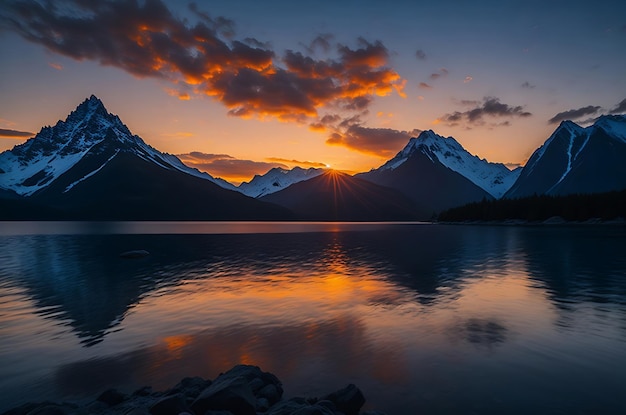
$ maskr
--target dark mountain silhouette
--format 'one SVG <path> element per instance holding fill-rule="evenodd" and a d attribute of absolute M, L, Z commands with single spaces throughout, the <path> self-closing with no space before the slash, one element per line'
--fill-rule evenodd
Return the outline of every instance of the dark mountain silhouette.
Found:
<path fill-rule="evenodd" d="M 405 196 L 398 191 L 335 171 L 330 170 L 312 179 L 294 184 L 281 191 L 262 197 L 261 200 L 271 202 L 285 207 L 293 211 L 300 219 L 313 220 L 358 221 L 395 220 L 413 220 L 419 217 L 414 204 Z"/>
<path fill-rule="evenodd" d="M 598 193 L 626 189 L 626 116 L 622 115 L 601 116 L 591 127 L 583 128 L 570 121 L 564 121 L 540 148 L 535 151 L 522 171 L 518 179 L 504 197 L 509 199 L 535 195 L 558 195 Z"/>

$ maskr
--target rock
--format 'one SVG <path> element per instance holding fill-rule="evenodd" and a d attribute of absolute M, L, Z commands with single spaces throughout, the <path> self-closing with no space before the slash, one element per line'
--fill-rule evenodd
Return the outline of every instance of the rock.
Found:
<path fill-rule="evenodd" d="M 1 415 L 189 415 L 357 415 L 366 400 L 356 386 L 351 384 L 320 399 L 314 398 L 293 398 L 281 401 L 283 392 L 281 381 L 271 373 L 263 372 L 256 366 L 239 365 L 220 375 L 213 382 L 197 377 L 184 378 L 177 385 L 165 392 L 152 392 L 152 388 L 145 386 L 128 396 L 114 389 L 105 390 L 96 400 L 78 405 L 71 403 L 30 403 L 10 410 Z M 375 411 L 368 411 L 361 415 L 385 415 Z"/>
<path fill-rule="evenodd" d="M 272 405 L 279 401 L 282 395 L 282 387 L 280 391 L 275 384 L 270 383 L 261 388 L 256 395 L 261 398 L 264 398 Z"/>
<path fill-rule="evenodd" d="M 242 377 L 234 377 L 221 375 L 210 386 L 200 393 L 200 394 L 192 404 L 191 408 L 195 414 L 204 414 L 210 410 L 226 410 L 232 412 L 233 415 L 256 415 L 256 399 L 246 379 Z"/>
<path fill-rule="evenodd" d="M 337 412 L 334 411 L 325 406 L 322 406 L 318 404 L 313 405 L 305 406 L 292 413 L 292 415 L 337 415 Z"/>
<path fill-rule="evenodd" d="M 195 399 L 203 390 L 210 386 L 212 382 L 209 380 L 205 380 L 200 377 L 186 377 L 180 381 L 177 385 L 166 393 L 166 395 L 170 395 L 179 393 L 183 393 L 186 397 L 190 397 Z"/>
<path fill-rule="evenodd" d="M 60 405 L 54 404 L 44 404 L 39 406 L 27 413 L 27 415 L 64 415 L 69 414 Z"/>
<path fill-rule="evenodd" d="M 338 410 L 347 415 L 357 415 L 365 402 L 365 399 L 361 391 L 353 384 L 350 384 L 344 388 L 330 394 L 322 399 L 329 400 L 334 403 Z"/>
<path fill-rule="evenodd" d="M 150 415 L 148 408 L 142 407 L 134 407 L 122 413 L 125 415 Z"/>
<path fill-rule="evenodd" d="M 290 415 L 304 407 L 309 405 L 304 398 L 293 398 L 292 399 L 281 401 L 272 406 L 267 413 L 267 415 Z"/>
<path fill-rule="evenodd" d="M 151 254 L 148 251 L 144 250 L 130 250 L 132 251 L 127 251 L 120 254 L 119 256 L 122 258 L 130 259 L 146 257 L 147 256 Z"/>
<path fill-rule="evenodd" d="M 183 412 L 187 412 L 191 411 L 185 397 L 182 393 L 172 395 L 162 398 L 152 405 L 149 410 L 150 414 L 155 415 L 177 415 Z"/>
<path fill-rule="evenodd" d="M 219 410 L 229 410 L 236 415 L 255 414 L 256 409 L 270 407 L 281 399 L 283 392 L 282 385 L 276 376 L 270 373 L 261 371 L 257 366 L 243 365 L 237 365 L 230 370 L 222 374 L 211 384 L 198 395 L 191 407 L 197 413 L 203 413 L 210 409 Z M 268 402 L 256 402 L 261 398 Z"/>
<path fill-rule="evenodd" d="M 266 412 L 270 407 L 271 406 L 269 402 L 266 398 L 260 397 L 262 398 L 257 398 L 256 403 L 256 411 L 259 412 Z"/>
<path fill-rule="evenodd" d="M 96 400 L 104 403 L 109 406 L 113 406 L 117 405 L 121 403 L 127 399 L 126 395 L 120 392 L 115 389 L 108 389 L 101 394 Z"/>
<path fill-rule="evenodd" d="M 148 396 L 152 394 L 152 387 L 148 386 L 145 386 L 141 388 L 136 390 L 137 391 L 133 392 L 132 396 L 138 396 L 143 397 Z"/>

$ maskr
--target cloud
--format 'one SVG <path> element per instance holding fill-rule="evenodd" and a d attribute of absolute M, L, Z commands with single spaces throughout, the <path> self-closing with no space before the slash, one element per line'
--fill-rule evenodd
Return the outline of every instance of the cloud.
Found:
<path fill-rule="evenodd" d="M 619 114 L 626 113 L 626 99 L 624 99 L 613 109 L 610 112 L 610 114 Z"/>
<path fill-rule="evenodd" d="M 314 54 L 316 51 L 320 50 L 326 53 L 330 52 L 332 48 L 332 43 L 335 37 L 331 34 L 325 33 L 327 34 L 321 34 L 317 36 L 312 40 L 310 44 L 305 46 L 305 48 L 310 54 Z"/>
<path fill-rule="evenodd" d="M 601 108 L 600 106 L 593 106 L 589 106 L 583 107 L 576 109 L 572 109 L 567 111 L 561 112 L 557 114 L 548 121 L 549 124 L 553 124 L 560 123 L 561 121 L 578 119 L 587 116 L 592 115 L 597 113 Z"/>
<path fill-rule="evenodd" d="M 533 89 L 537 86 L 531 84 L 527 81 L 525 82 L 521 85 L 522 88 L 527 89 Z"/>
<path fill-rule="evenodd" d="M 473 77 L 471 76 L 466 76 L 463 81 L 464 83 L 468 83 L 472 81 L 473 79 Z"/>
<path fill-rule="evenodd" d="M 58 70 L 62 70 L 63 68 L 64 67 L 60 64 L 52 62 L 49 62 L 48 65 L 54 69 Z"/>
<path fill-rule="evenodd" d="M 443 122 L 450 126 L 459 125 L 462 121 L 472 125 L 485 125 L 484 117 L 500 118 L 529 117 L 533 114 L 529 112 L 525 111 L 523 106 L 511 106 L 500 102 L 499 98 L 493 97 L 484 97 L 482 102 L 478 102 L 475 107 L 463 112 L 456 111 L 450 114 L 446 114 L 439 118 L 439 121 Z M 501 122 L 490 125 L 493 127 L 511 125 L 508 121 Z M 475 103 L 477 101 L 460 101 L 465 105 Z"/>
<path fill-rule="evenodd" d="M 327 164 L 319 162 L 306 161 L 302 161 L 293 159 L 288 159 L 275 157 L 271 157 L 266 159 L 268 161 L 278 163 L 283 163 L 291 165 L 299 166 L 304 168 L 308 168 L 312 167 L 317 168 L 326 168 Z"/>
<path fill-rule="evenodd" d="M 441 67 L 437 72 L 431 74 L 430 77 L 431 80 L 436 80 L 440 78 L 440 77 L 444 77 L 448 75 L 449 73 L 449 72 L 445 67 Z"/>
<path fill-rule="evenodd" d="M 15 130 L 11 129 L 0 129 L 0 137 L 5 138 L 13 138 L 18 139 L 29 138 L 35 136 L 35 133 Z"/>
<path fill-rule="evenodd" d="M 320 35 L 311 42 L 311 50 L 335 50 L 335 58 L 317 59 L 291 50 L 279 56 L 268 44 L 251 37 L 237 41 L 234 21 L 221 17 L 214 17 L 202 11 L 193 2 L 189 7 L 198 21 L 191 23 L 172 14 L 162 0 L 138 1 L 108 0 L 95 1 L 67 0 L 60 7 L 58 2 L 40 2 L 33 0 L 17 0 L 4 5 L 1 13 L 4 27 L 56 53 L 78 60 L 91 60 L 107 66 L 117 67 L 139 78 L 158 78 L 181 90 L 180 98 L 187 99 L 189 93 L 205 94 L 222 103 L 232 116 L 262 118 L 271 117 L 279 120 L 306 123 L 316 120 L 320 110 L 343 104 L 345 111 L 359 111 L 375 97 L 397 92 L 402 96 L 403 80 L 399 74 L 387 66 L 389 52 L 382 42 L 358 39 L 355 47 L 334 43 L 331 35 Z"/>
<path fill-rule="evenodd" d="M 332 145 L 339 145 L 364 153 L 381 157 L 392 157 L 405 145 L 411 137 L 419 135 L 421 131 L 417 130 L 410 131 L 401 131 L 388 128 L 372 128 L 364 127 L 358 124 L 352 124 L 343 133 L 338 131 L 332 133 L 325 143 Z"/>
<path fill-rule="evenodd" d="M 196 151 L 177 155 L 186 165 L 208 173 L 215 177 L 220 177 L 234 183 L 238 183 L 251 178 L 257 174 L 264 174 L 272 168 L 276 167 L 289 168 L 284 163 L 274 162 L 263 162 L 248 160 L 238 159 L 226 154 L 209 154 Z"/>
<path fill-rule="evenodd" d="M 418 86 L 419 88 L 424 89 L 432 89 L 433 87 L 429 84 L 424 82 L 420 82 Z"/>
<path fill-rule="evenodd" d="M 427 56 L 426 57 L 426 53 L 423 50 L 419 49 L 418 49 L 415 54 L 417 59 L 420 60 L 425 60 Z"/>

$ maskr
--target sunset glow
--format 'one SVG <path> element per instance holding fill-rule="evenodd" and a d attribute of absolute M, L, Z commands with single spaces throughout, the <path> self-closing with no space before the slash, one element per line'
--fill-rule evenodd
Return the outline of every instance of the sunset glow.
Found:
<path fill-rule="evenodd" d="M 239 184 L 275 166 L 268 159 L 301 160 L 333 167 L 341 171 L 359 172 L 380 166 L 422 130 L 435 127 L 437 134 L 454 136 L 469 152 L 495 162 L 522 164 L 555 128 L 554 121 L 566 116 L 584 124 L 600 114 L 626 112 L 626 57 L 614 51 L 626 49 L 626 31 L 621 17 L 626 11 L 622 2 L 573 2 L 567 9 L 533 2 L 518 6 L 478 4 L 468 10 L 453 0 L 427 5 L 405 4 L 390 8 L 366 0 L 356 11 L 348 4 L 288 5 L 281 1 L 251 2 L 201 1 L 189 4 L 163 0 L 142 3 L 112 0 L 90 3 L 66 0 L 60 8 L 30 0 L 12 0 L 1 7 L 0 51 L 4 57 L 1 88 L 0 150 L 9 149 L 44 126 L 56 123 L 85 98 L 94 93 L 137 134 L 159 150 L 174 154 L 220 154 L 232 161 L 228 168 L 199 164 L 199 168 Z"/>

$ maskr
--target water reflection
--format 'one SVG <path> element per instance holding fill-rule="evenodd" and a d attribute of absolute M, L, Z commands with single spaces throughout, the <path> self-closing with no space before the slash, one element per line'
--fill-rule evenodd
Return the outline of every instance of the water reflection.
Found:
<path fill-rule="evenodd" d="M 92 395 L 113 384 L 130 390 L 147 383 L 162 389 L 187 376 L 213 377 L 236 363 L 256 364 L 276 373 L 285 383 L 289 394 L 319 395 L 353 381 L 365 390 L 371 406 L 396 414 L 448 412 L 515 413 L 563 411 L 600 408 L 607 413 L 619 413 L 626 405 L 609 397 L 626 391 L 626 258 L 626 231 L 619 228 L 540 228 L 437 226 L 377 226 L 363 231 L 332 229 L 328 232 L 185 235 L 168 234 L 16 235 L 0 237 L 0 337 L 0 365 L 7 376 L 0 380 L 0 390 L 7 392 L 0 408 L 25 400 L 34 389 L 43 397 Z M 119 258 L 119 252 L 146 248 L 151 256 L 131 261 Z M 599 395 L 596 378 L 602 379 L 603 394 Z"/>

